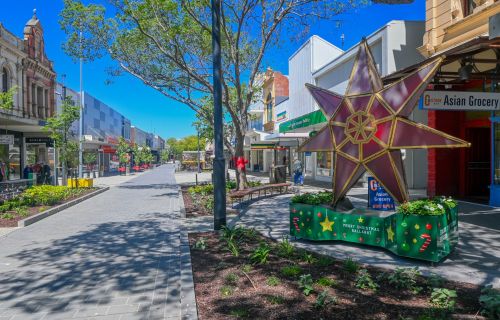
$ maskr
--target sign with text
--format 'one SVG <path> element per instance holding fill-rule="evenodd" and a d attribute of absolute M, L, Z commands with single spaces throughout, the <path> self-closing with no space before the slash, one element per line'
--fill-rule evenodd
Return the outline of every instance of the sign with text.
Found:
<path fill-rule="evenodd" d="M 368 177 L 368 207 L 377 210 L 395 210 L 395 204 L 394 200 L 388 192 L 372 177 Z"/>
<path fill-rule="evenodd" d="M 14 143 L 14 135 L 0 135 L 0 144 L 7 145 L 13 145 Z"/>
<path fill-rule="evenodd" d="M 425 91 L 422 97 L 422 108 L 429 110 L 472 110 L 483 111 L 500 110 L 500 93 L 484 92 L 436 91 Z"/>
<path fill-rule="evenodd" d="M 48 147 L 53 147 L 54 142 L 53 141 L 50 137 L 26 137 L 25 139 L 25 143 L 28 144 L 44 144 Z"/>

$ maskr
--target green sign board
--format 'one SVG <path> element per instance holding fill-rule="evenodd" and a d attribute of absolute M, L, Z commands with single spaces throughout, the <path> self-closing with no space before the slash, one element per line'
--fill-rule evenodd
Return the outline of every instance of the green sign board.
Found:
<path fill-rule="evenodd" d="M 290 234 L 298 238 L 313 240 L 339 240 L 381 247 L 389 250 L 398 255 L 423 260 L 437 262 L 449 254 L 458 242 L 458 230 L 457 207 L 447 211 L 443 216 L 420 216 L 414 215 L 406 216 L 392 212 L 387 212 L 364 209 L 356 209 L 346 212 L 337 212 L 326 206 L 315 206 L 295 203 L 290 205 Z"/>
<path fill-rule="evenodd" d="M 317 124 L 323 123 L 327 121 L 321 109 L 316 111 L 312 112 L 296 118 L 290 120 L 280 124 L 279 128 L 279 132 L 282 133 L 288 132 L 296 129 L 303 128 Z"/>

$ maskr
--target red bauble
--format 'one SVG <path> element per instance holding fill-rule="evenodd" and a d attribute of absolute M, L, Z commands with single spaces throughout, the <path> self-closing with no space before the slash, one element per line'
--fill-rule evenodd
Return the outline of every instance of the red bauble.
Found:
<path fill-rule="evenodd" d="M 426 228 L 427 230 L 431 230 L 432 228 L 432 226 L 429 222 L 427 225 L 426 223 Z"/>

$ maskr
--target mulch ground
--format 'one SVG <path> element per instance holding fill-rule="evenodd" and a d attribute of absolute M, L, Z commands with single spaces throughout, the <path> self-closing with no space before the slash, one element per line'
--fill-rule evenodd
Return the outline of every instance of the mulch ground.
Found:
<path fill-rule="evenodd" d="M 296 250 L 291 256 L 283 257 L 278 256 L 278 243 L 259 235 L 244 238 L 240 246 L 240 253 L 238 257 L 233 256 L 228 249 L 225 241 L 216 232 L 189 234 L 198 313 L 200 319 L 236 319 L 240 318 L 255 319 L 403 319 L 427 320 L 436 319 L 485 319 L 477 314 L 480 309 L 478 301 L 480 288 L 471 284 L 446 281 L 440 287 L 456 290 L 458 296 L 454 313 L 444 315 L 433 310 L 429 300 L 432 289 L 427 278 L 419 277 L 417 283 L 422 289 L 418 294 L 402 289 L 398 289 L 389 283 L 385 275 L 392 271 L 362 265 L 380 286 L 376 291 L 356 288 L 355 284 L 356 272 L 347 272 L 342 261 L 312 253 L 315 262 L 305 262 L 304 255 L 308 251 Z M 314 292 L 305 297 L 298 285 L 299 276 L 284 276 L 281 270 L 284 266 L 297 265 L 302 269 L 302 274 L 310 274 L 314 281 L 325 277 L 333 280 L 334 284 L 326 287 L 315 283 Z M 268 264 L 250 265 L 249 257 L 262 241 L 272 247 Z M 315 306 L 318 294 L 326 290 L 330 297 L 336 297 L 336 302 L 322 307 Z M 199 249 L 194 246 L 200 238 L 205 240 L 205 249 Z M 270 275 L 279 278 L 278 285 L 268 285 Z"/>
<path fill-rule="evenodd" d="M 13 227 L 18 227 L 18 221 L 25 219 L 29 217 L 37 214 L 49 209 L 60 205 L 76 199 L 84 196 L 96 190 L 96 188 L 91 188 L 84 191 L 78 195 L 72 196 L 68 198 L 63 201 L 52 206 L 43 206 L 27 207 L 27 215 L 23 216 L 17 215 L 16 211 L 11 210 L 5 212 L 13 215 L 15 217 L 12 219 L 6 219 L 0 218 L 0 228 Z M 5 213 L 0 213 L 0 216 L 4 214 Z"/>
<path fill-rule="evenodd" d="M 200 205 L 196 205 L 195 200 L 192 196 L 188 191 L 189 187 L 192 187 L 189 185 L 185 185 L 187 186 L 181 186 L 181 190 L 184 202 L 186 217 L 191 218 L 200 216 L 204 216 L 213 215 L 212 211 L 208 210 L 204 207 Z"/>

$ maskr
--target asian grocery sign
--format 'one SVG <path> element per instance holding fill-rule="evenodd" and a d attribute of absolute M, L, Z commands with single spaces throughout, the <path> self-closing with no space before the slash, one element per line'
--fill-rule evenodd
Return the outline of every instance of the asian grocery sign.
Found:
<path fill-rule="evenodd" d="M 368 177 L 368 207 L 377 210 L 395 210 L 395 204 L 394 200 L 388 192 L 372 177 Z"/>
<path fill-rule="evenodd" d="M 421 105 L 423 109 L 434 110 L 471 110 L 483 111 L 500 110 L 500 93 L 482 92 L 471 92 L 449 91 L 425 91 L 422 97 Z"/>

